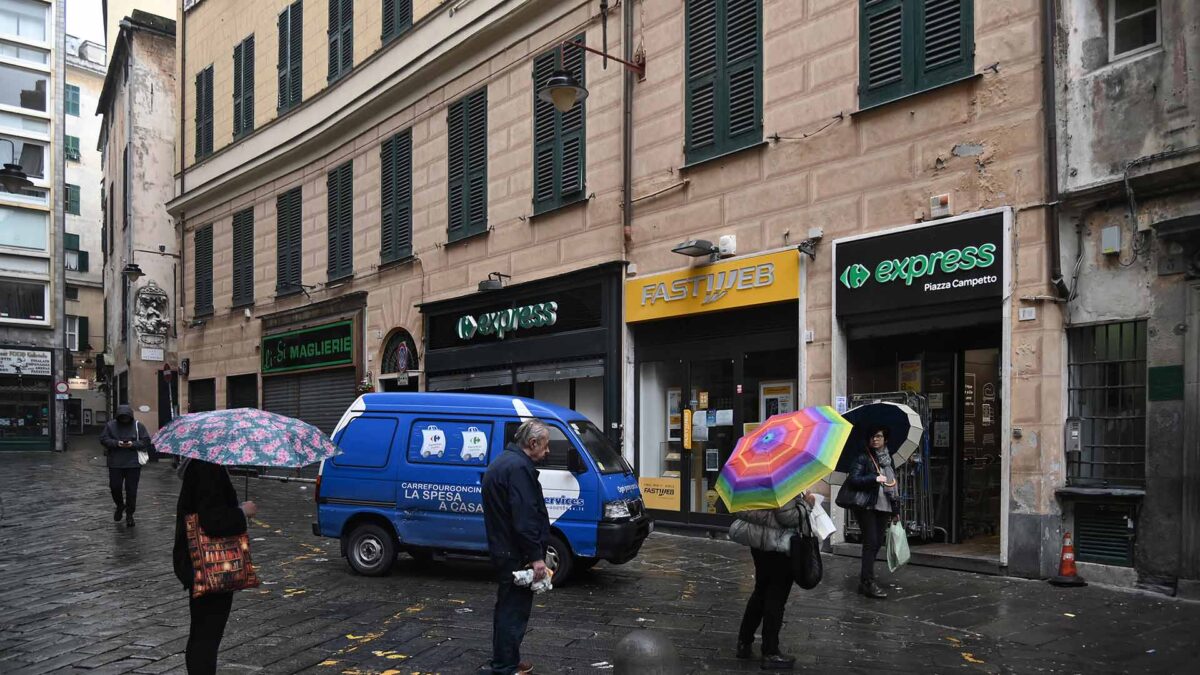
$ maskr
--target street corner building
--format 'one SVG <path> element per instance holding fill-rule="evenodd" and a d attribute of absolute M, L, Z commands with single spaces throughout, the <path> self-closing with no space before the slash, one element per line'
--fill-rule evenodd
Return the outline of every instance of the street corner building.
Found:
<path fill-rule="evenodd" d="M 1089 266 L 1078 264 L 1079 222 L 1064 197 L 1078 169 L 1063 144 L 1081 118 L 1062 114 L 1063 98 L 1085 96 L 1077 59 L 1093 69 L 1158 60 L 1160 78 L 1188 51 L 1190 9 L 1168 22 L 1155 3 L 1096 0 L 1065 18 L 1054 2 L 946 0 L 820 3 L 761 0 L 502 1 L 274 0 L 247 7 L 225 0 L 183 2 L 177 19 L 175 195 L 168 206 L 181 236 L 179 350 L 181 410 L 255 406 L 305 419 L 330 432 L 349 403 L 366 391 L 463 391 L 530 396 L 580 410 L 618 441 L 638 473 L 647 506 L 663 526 L 720 532 L 733 521 L 713 487 L 737 440 L 771 415 L 817 404 L 844 409 L 875 400 L 904 401 L 920 413 L 927 434 L 918 458 L 902 467 L 904 518 L 917 560 L 976 571 L 1042 578 L 1055 572 L 1063 533 L 1075 527 L 1082 560 L 1109 545 L 1114 509 L 1139 497 L 1131 492 L 1081 493 L 1071 472 L 1115 444 L 1132 446 L 1115 464 L 1143 463 L 1146 505 L 1151 503 L 1154 450 L 1144 434 L 1149 417 L 1077 405 L 1073 352 Z M 1166 282 L 1181 324 L 1191 242 L 1186 207 L 1156 231 L 1145 207 L 1146 226 L 1122 240 L 1148 262 L 1153 241 L 1172 239 Z M 1162 411 L 1194 407 L 1185 332 L 1163 324 L 1146 334 L 1176 333 L 1176 357 L 1154 351 L 1117 359 L 1182 391 Z M 1053 45 L 1072 20 L 1096 23 L 1099 37 L 1121 43 L 1101 65 L 1089 49 Z M 835 508 L 834 552 L 857 554 L 858 524 Z M 1142 436 L 1098 437 L 1115 414 L 1141 426 Z M 1184 99 L 1161 103 L 1165 121 L 1194 109 L 1194 82 Z M 1110 169 L 1136 145 L 1133 141 L 1093 160 Z M 1140 266 L 1106 269 L 1133 289 Z M 1160 496 L 1173 504 L 1194 494 L 1171 483 Z M 1149 321 L 1150 309 L 1131 306 L 1121 322 Z M 1140 552 L 1108 565 L 1142 572 Z M 1144 158 L 1128 174 L 1133 181 L 1153 163 Z M 1162 578 L 1196 577 L 1178 565 Z"/>

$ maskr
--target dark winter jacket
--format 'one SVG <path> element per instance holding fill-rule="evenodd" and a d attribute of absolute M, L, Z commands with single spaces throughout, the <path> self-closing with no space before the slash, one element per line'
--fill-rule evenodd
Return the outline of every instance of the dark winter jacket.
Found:
<path fill-rule="evenodd" d="M 516 444 L 509 444 L 497 459 L 493 461 L 485 473 L 482 483 L 484 518 L 490 555 L 494 564 L 500 568 L 514 561 L 521 566 L 544 559 L 550 523 L 537 471 L 532 460 Z"/>
<path fill-rule="evenodd" d="M 190 589 L 193 583 L 194 572 L 188 549 L 186 538 L 185 515 L 192 513 L 198 514 L 200 527 L 207 535 L 217 537 L 233 536 L 247 532 L 247 523 L 244 513 L 240 508 L 234 487 L 225 467 L 199 460 L 191 459 L 183 471 L 183 483 L 177 505 L 175 540 L 173 552 L 174 571 L 184 587 Z"/>
<path fill-rule="evenodd" d="M 130 405 L 120 405 L 117 410 L 116 416 L 105 425 L 100 437 L 100 443 L 105 448 L 108 468 L 140 468 L 137 454 L 138 450 L 147 451 L 151 448 L 151 437 L 144 425 L 134 419 Z M 130 446 L 121 446 L 120 441 L 132 441 Z"/>
<path fill-rule="evenodd" d="M 844 483 L 839 492 L 836 503 L 843 508 L 862 508 L 873 509 L 877 503 L 882 485 L 875 480 L 879 474 L 867 451 L 861 449 L 855 457 Z"/>

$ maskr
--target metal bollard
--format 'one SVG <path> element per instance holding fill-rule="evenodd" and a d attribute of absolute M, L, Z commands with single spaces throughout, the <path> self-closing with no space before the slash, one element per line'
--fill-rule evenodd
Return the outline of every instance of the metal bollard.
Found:
<path fill-rule="evenodd" d="M 646 629 L 637 629 L 624 636 L 615 646 L 613 675 L 681 675 L 683 671 L 675 649 L 669 638 L 661 633 Z"/>

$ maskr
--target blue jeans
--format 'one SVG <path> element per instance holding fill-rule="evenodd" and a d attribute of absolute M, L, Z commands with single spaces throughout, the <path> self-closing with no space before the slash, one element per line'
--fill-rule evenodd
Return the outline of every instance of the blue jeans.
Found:
<path fill-rule="evenodd" d="M 534 593 L 527 587 L 519 587 L 512 583 L 512 572 L 524 567 L 516 560 L 497 561 L 498 589 L 493 620 L 493 656 L 491 664 L 492 673 L 496 675 L 510 675 L 516 672 L 520 659 L 520 646 L 526 631 L 532 608 Z"/>

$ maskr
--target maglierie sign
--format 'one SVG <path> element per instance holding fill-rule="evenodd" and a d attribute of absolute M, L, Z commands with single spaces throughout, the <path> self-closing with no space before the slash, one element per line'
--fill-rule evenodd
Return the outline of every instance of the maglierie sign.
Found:
<path fill-rule="evenodd" d="M 835 243 L 835 260 L 837 311 L 838 316 L 1002 297 L 1004 281 L 1004 213 L 995 213 L 973 219 L 960 220 L 883 235 Z"/>
<path fill-rule="evenodd" d="M 540 328 L 556 325 L 558 318 L 558 303 L 551 301 L 482 313 L 476 316 L 464 315 L 458 319 L 455 327 L 458 338 L 465 341 L 480 336 L 496 335 L 500 340 L 522 329 Z"/>
<path fill-rule="evenodd" d="M 722 310 L 797 299 L 799 295 L 799 253 L 794 249 L 774 253 L 730 260 L 708 265 L 626 280 L 626 319 L 628 323 Z"/>
<path fill-rule="evenodd" d="M 261 348 L 262 359 L 261 371 L 264 375 L 349 365 L 354 364 L 354 338 L 353 321 L 347 320 L 262 337 Z"/>

